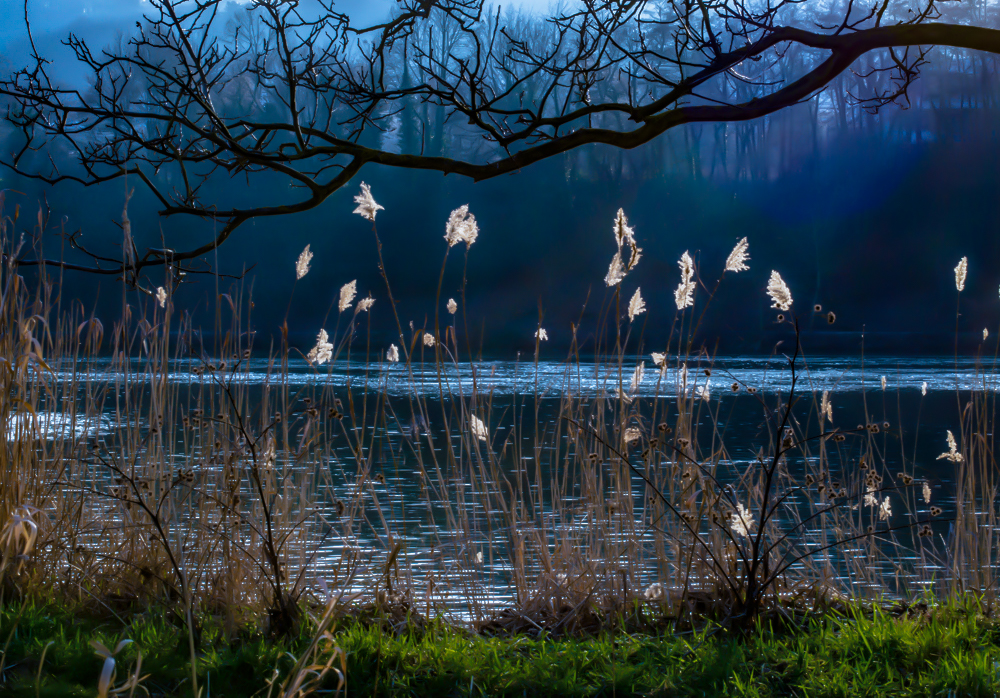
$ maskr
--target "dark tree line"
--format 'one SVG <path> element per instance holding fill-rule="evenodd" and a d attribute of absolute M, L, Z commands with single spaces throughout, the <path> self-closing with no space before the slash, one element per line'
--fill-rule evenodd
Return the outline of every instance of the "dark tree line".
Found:
<path fill-rule="evenodd" d="M 1000 32 L 988 4 L 884 1 L 862 7 L 852 0 L 752 2 L 728 0 L 581 0 L 544 19 L 486 8 L 481 0 L 402 0 L 383 23 L 358 28 L 329 1 L 255 0 L 237 17 L 223 11 L 221 0 L 151 0 L 148 14 L 118 46 L 97 49 L 75 34 L 64 42 L 91 77 L 87 87 L 58 83 L 45 56 L 34 50 L 30 65 L 0 78 L 9 138 L 0 159 L 17 173 L 50 184 L 71 181 L 88 186 L 124 178 L 148 188 L 165 217 L 188 217 L 208 223 L 209 239 L 189 249 L 134 248 L 127 237 L 120 259 L 103 255 L 70 237 L 91 263 L 49 262 L 137 281 L 144 268 L 169 264 L 179 276 L 250 220 L 312 210 L 372 164 L 487 179 L 596 143 L 626 151 L 654 141 L 683 124 L 704 124 L 700 131 L 684 129 L 688 152 L 707 151 L 707 159 L 690 166 L 742 177 L 755 173 L 726 171 L 733 159 L 762 139 L 793 136 L 774 132 L 781 111 L 810 109 L 811 117 L 794 123 L 817 143 L 824 120 L 834 118 L 839 129 L 866 123 L 859 115 L 893 104 L 923 109 L 920 73 L 995 81 L 993 55 L 1000 52 Z M 255 191 L 252 203 L 206 196 L 210 181 L 242 178 Z M 992 91 L 961 87 L 938 111 L 966 109 Z M 276 176 L 288 181 L 288 187 L 261 187 Z"/>

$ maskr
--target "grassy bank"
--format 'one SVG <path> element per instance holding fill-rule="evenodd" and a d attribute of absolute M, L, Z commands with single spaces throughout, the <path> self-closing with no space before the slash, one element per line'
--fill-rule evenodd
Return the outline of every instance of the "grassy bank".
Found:
<path fill-rule="evenodd" d="M 344 652 L 347 672 L 346 695 L 419 696 L 469 695 L 652 696 L 934 696 L 941 695 L 992 696 L 1000 686 L 996 664 L 1000 657 L 1000 626 L 970 605 L 938 607 L 860 607 L 803 618 L 788 629 L 767 621 L 763 628 L 742 636 L 710 624 L 694 631 L 647 633 L 609 630 L 595 636 L 478 635 L 449 625 L 374 611 L 338 619 L 332 626 L 331 640 Z M 127 624 L 112 615 L 96 616 L 56 606 L 29 605 L 4 607 L 0 627 L 6 647 L 1 693 L 11 696 L 95 696 L 104 659 L 95 653 L 92 640 L 112 649 L 123 639 L 134 640 L 116 655 L 119 686 L 131 674 L 141 653 L 141 679 L 134 695 L 190 696 L 190 669 L 186 630 L 156 611 L 129 614 Z M 200 626 L 199 684 L 204 696 L 233 697 L 275 695 L 310 643 L 310 630 L 279 640 L 267 640 L 251 629 L 230 633 L 209 621 Z M 329 672 L 323 686 L 335 690 L 339 677 Z"/>

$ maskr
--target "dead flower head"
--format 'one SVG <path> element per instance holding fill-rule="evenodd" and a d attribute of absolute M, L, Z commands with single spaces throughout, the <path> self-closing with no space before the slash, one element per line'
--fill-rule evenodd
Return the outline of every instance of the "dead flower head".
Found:
<path fill-rule="evenodd" d="M 963 291 L 966 282 L 968 261 L 967 257 L 963 257 L 955 268 L 954 270 L 956 287 L 959 292 Z"/>

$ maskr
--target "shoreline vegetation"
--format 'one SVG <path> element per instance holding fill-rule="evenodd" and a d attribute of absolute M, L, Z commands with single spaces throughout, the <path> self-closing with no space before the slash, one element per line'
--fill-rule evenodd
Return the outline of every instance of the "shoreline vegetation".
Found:
<path fill-rule="evenodd" d="M 286 326 L 268 351 L 254 343 L 258 333 L 242 280 L 216 294 L 212 345 L 206 347 L 190 315 L 172 305 L 173 269 L 165 264 L 162 286 L 133 274 L 123 279 L 121 317 L 102 320 L 60 293 L 60 276 L 17 267 L 23 246 L 38 245 L 48 224 L 43 215 L 27 243 L 14 216 L 0 216 L 0 421 L 5 433 L 0 455 L 0 693 L 19 695 L 305 696 L 316 693 L 370 695 L 992 695 L 998 686 L 996 460 L 994 454 L 995 390 L 956 391 L 956 413 L 937 462 L 955 490 L 941 499 L 916 460 L 916 446 L 891 413 L 892 391 L 882 377 L 880 407 L 866 404 L 863 424 L 838 425 L 830 394 L 810 389 L 792 291 L 776 270 L 761 279 L 761 296 L 787 333 L 785 387 L 765 393 L 717 365 L 698 326 L 726 274 L 751 273 L 748 239 L 739 240 L 726 261 L 681 256 L 673 309 L 651 308 L 627 279 L 643 255 L 623 210 L 614 219 L 598 327 L 569 329 L 565 388 L 554 414 L 541 412 L 538 384 L 504 404 L 494 400 L 489 377 L 476 372 L 462 285 L 447 300 L 441 284 L 454 247 L 470 255 L 480 229 L 466 205 L 447 220 L 435 310 L 422 327 L 398 317 L 375 218 L 381 208 L 363 183 L 355 212 L 372 223 L 372 246 L 386 287 L 361 291 L 349 280 L 332 297 L 330 315 L 307 352 L 288 345 Z M 438 395 L 333 386 L 325 377 L 333 361 L 348 361 L 367 376 L 384 376 L 386 368 L 437 375 Z M 759 407 L 762 426 L 750 460 L 733 458 L 719 394 Z M 605 394 L 584 396 L 573 389 L 585 354 L 600 357 Z M 398 344 L 371 346 L 369 318 L 390 312 L 398 330 Z M 399 478 L 415 479 L 422 513 L 413 520 L 400 519 Z M 652 317 L 673 327 L 666 347 L 645 347 L 642 323 Z M 311 363 L 315 381 L 291 384 L 287 361 L 302 356 Z M 262 355 L 269 358 L 268 380 L 254 387 L 239 379 Z M 289 274 L 290 295 L 315 262 L 308 245 Z M 472 370 L 471 390 L 451 383 L 448 371 L 465 361 Z M 196 360 L 192 381 L 169 380 L 177 360 Z M 964 257 L 954 269 L 959 308 L 969 264 Z M 551 333 L 539 315 L 534 362 Z M 815 304 L 805 311 L 834 325 L 836 313 Z M 123 212 L 123 250 L 133 249 L 127 212 Z M 995 372 L 996 354 L 983 358 L 983 378 Z M 508 592 L 502 605 L 490 598 L 499 584 Z"/>

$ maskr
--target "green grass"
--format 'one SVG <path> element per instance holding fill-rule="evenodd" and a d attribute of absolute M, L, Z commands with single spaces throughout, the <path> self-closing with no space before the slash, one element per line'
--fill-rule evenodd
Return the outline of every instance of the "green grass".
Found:
<path fill-rule="evenodd" d="M 742 639 L 712 625 L 690 634 L 631 635 L 623 631 L 585 638 L 480 637 L 437 623 L 405 625 L 395 631 L 372 612 L 359 619 L 339 619 L 334 631 L 335 643 L 347 653 L 348 696 L 539 696 L 993 696 L 1000 687 L 1000 625 L 968 608 L 949 604 L 912 619 L 879 612 L 809 618 L 790 631 L 766 627 Z M 30 605 L 3 608 L 0 612 L 0 643 L 8 643 L 0 696 L 95 696 L 102 663 L 88 643 L 95 638 L 111 648 L 124 637 L 135 641 L 121 653 L 119 681 L 142 651 L 143 686 L 153 696 L 191 696 L 186 630 L 153 611 L 131 615 L 127 626 L 113 617 L 93 617 L 52 606 Z M 208 619 L 201 630 L 198 670 L 202 696 L 238 697 L 267 694 L 267 681 L 277 669 L 283 678 L 310 639 L 307 628 L 297 637 L 277 643 L 252 632 L 225 633 Z M 39 682 L 39 661 L 50 642 Z"/>

